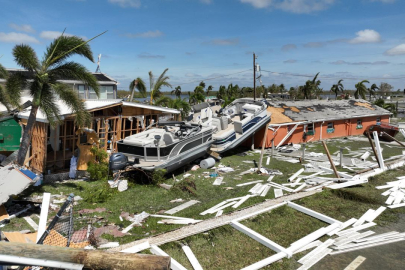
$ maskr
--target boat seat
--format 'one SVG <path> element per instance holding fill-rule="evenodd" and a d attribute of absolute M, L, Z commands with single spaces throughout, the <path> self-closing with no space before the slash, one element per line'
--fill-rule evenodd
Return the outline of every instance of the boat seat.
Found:
<path fill-rule="evenodd" d="M 247 124 L 252 118 L 253 116 L 253 114 L 247 113 L 243 115 L 243 120 L 239 121 L 234 121 L 234 125 L 235 131 L 236 133 L 243 134 L 243 126 Z"/>
<path fill-rule="evenodd" d="M 170 133 L 165 133 L 163 136 L 163 140 L 166 145 L 169 145 L 174 143 L 178 141 L 178 139 L 174 139 L 172 134 Z"/>

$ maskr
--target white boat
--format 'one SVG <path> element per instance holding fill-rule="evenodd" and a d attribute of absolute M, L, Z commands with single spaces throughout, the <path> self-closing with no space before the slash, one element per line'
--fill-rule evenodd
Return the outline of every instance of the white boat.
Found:
<path fill-rule="evenodd" d="M 217 115 L 212 118 L 212 125 L 216 127 L 217 131 L 213 136 L 213 141 L 211 148 L 212 151 L 219 153 L 223 153 L 234 148 L 252 136 L 257 131 L 267 124 L 270 121 L 271 113 L 267 111 L 267 105 L 265 101 L 254 100 L 251 98 L 243 98 L 235 100 L 229 105 L 217 112 Z"/>
<path fill-rule="evenodd" d="M 157 169 L 164 169 L 168 172 L 172 171 L 193 161 L 206 154 L 213 141 L 212 137 L 215 127 L 211 125 L 212 117 L 213 113 L 208 104 L 203 103 L 194 106 L 188 122 L 177 121 L 157 123 L 158 128 L 151 128 L 137 134 L 129 136 L 117 142 L 118 151 L 128 157 L 129 161 L 134 163 L 133 167 L 149 171 Z"/>

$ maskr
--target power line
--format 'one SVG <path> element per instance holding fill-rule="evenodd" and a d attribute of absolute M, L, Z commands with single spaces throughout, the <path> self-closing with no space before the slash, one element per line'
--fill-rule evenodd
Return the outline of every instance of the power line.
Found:
<path fill-rule="evenodd" d="M 337 79 L 356 80 L 362 80 L 366 79 L 371 80 L 382 80 L 405 79 L 405 76 L 399 77 L 340 77 L 322 76 L 318 76 L 318 78 L 327 79 Z M 267 72 L 274 74 L 280 74 L 288 76 L 301 77 L 312 78 L 315 76 L 313 75 L 298 74 L 292 73 L 274 72 L 275 71 L 261 70 Z"/>

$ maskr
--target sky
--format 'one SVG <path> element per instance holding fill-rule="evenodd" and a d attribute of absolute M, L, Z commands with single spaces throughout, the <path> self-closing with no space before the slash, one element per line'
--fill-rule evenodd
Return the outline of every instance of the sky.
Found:
<path fill-rule="evenodd" d="M 327 90 L 340 79 L 344 79 L 343 84 L 346 89 L 354 89 L 354 84 L 366 79 L 373 83 L 389 82 L 395 89 L 405 89 L 405 1 L 399 0 L 164 0 L 24 0 L 17 1 L 0 0 L 3 12 L 0 18 L 0 63 L 7 68 L 19 68 L 13 59 L 12 50 L 15 45 L 24 43 L 33 46 L 40 59 L 47 45 L 66 28 L 65 33 L 89 39 L 103 32 L 109 31 L 89 43 L 97 61 L 97 55 L 102 54 L 100 67 L 102 72 L 119 81 L 118 89 L 127 89 L 131 80 L 141 76 L 149 86 L 148 72 L 152 71 L 157 78 L 165 68 L 169 68 L 167 74 L 173 87 L 180 85 L 183 92 L 190 91 L 202 80 L 216 90 L 220 85 L 237 84 L 241 86 L 253 86 L 253 51 L 257 56 L 256 62 L 261 68 L 259 85 L 284 84 L 287 88 L 304 84 L 306 80 L 320 72 L 321 88 Z M 96 70 L 97 64 L 76 56 L 73 60 L 85 65 L 92 73 Z M 162 91 L 171 91 L 166 88 Z"/>

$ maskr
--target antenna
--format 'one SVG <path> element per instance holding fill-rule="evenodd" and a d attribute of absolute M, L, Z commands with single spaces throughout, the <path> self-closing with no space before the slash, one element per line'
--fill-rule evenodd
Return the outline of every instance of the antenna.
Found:
<path fill-rule="evenodd" d="M 95 72 L 96 73 L 101 73 L 100 65 L 101 57 L 103 55 L 99 54 L 98 57 L 97 68 Z"/>

